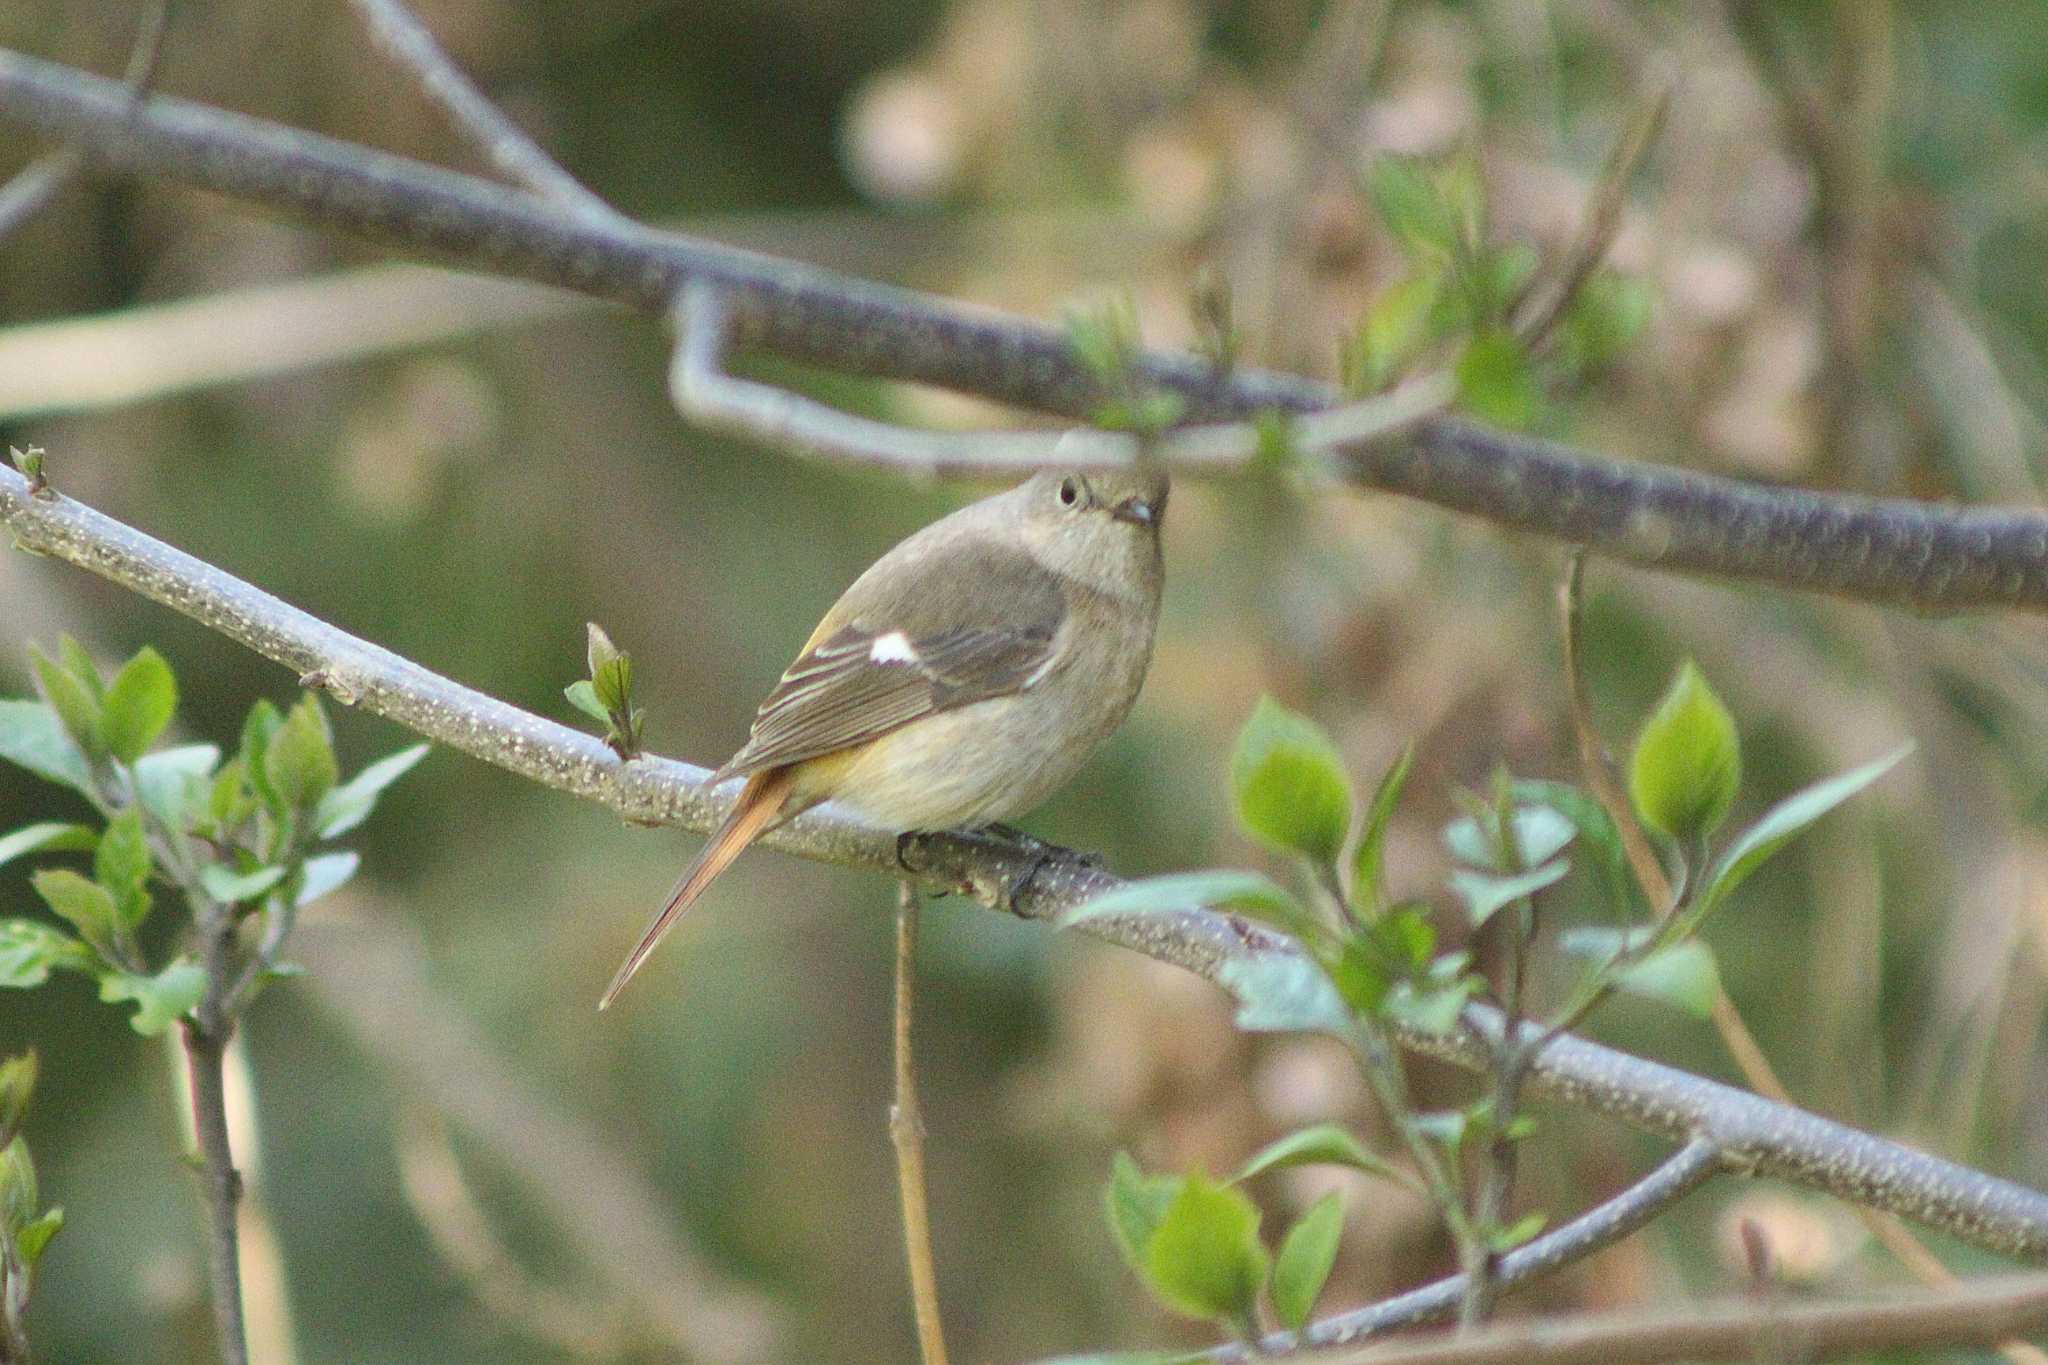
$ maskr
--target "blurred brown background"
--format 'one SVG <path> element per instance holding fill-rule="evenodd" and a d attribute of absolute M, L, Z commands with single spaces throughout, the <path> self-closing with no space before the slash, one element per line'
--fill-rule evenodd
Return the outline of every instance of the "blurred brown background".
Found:
<path fill-rule="evenodd" d="M 592 187 L 629 213 L 1039 317 L 1128 286 L 1152 344 L 1188 343 L 1187 285 L 1205 262 L 1230 280 L 1252 362 L 1331 375 L 1339 339 L 1401 267 L 1355 178 L 1375 154 L 1482 151 L 1498 235 L 1554 249 L 1569 239 L 1600 160 L 1657 70 L 1680 76 L 1671 124 L 1635 190 L 1612 260 L 1656 291 L 1654 322 L 1620 367 L 1550 416 L 1548 431 L 1603 451 L 1772 479 L 1945 498 L 2038 501 L 2048 392 L 2048 8 L 2029 0 L 1751 4 L 1596 0 L 1223 3 L 423 0 L 419 12 L 471 73 Z M 624 828 L 607 815 L 444 752 L 401 783 L 358 837 L 366 873 L 302 925 L 311 978 L 267 993 L 246 1028 L 260 1142 L 250 1296 L 258 1356 L 316 1362 L 666 1359 L 751 1338 L 785 1359 L 900 1360 L 913 1351 L 887 1136 L 889 884 L 764 853 L 744 860 L 609 1015 L 590 1006 L 693 840 Z M 155 184 L 80 187 L 0 249 L 0 436 L 45 445 L 59 486 L 360 634 L 507 700 L 562 718 L 590 618 L 633 653 L 655 748 L 715 763 L 818 614 L 878 551 L 969 493 L 813 466 L 682 428 L 664 403 L 660 329 L 569 298 L 390 272 L 370 250 Z M 2048 640 L 2037 620 L 1935 619 L 1594 567 L 1589 625 L 1594 695 L 1619 744 L 1682 656 L 1695 654 L 1744 724 L 1749 773 L 1739 814 L 1911 735 L 1919 756 L 1754 881 L 1712 932 L 1730 991 L 1807 1105 L 2034 1184 L 2048 1182 L 2048 840 Z M 1171 583 L 1157 666 L 1132 723 L 1032 828 L 1140 874 L 1261 857 L 1232 829 L 1221 789 L 1230 738 L 1262 690 L 1326 722 L 1367 784 L 1411 737 L 1421 759 L 1389 853 L 1397 889 L 1436 895 L 1449 790 L 1506 761 L 1524 775 L 1572 775 L 1552 603 L 1560 552 L 1413 504 L 1248 482 L 1181 488 L 1166 531 Z M 921 1040 L 941 1290 L 961 1360 L 1206 1339 L 1145 1307 L 1100 1221 L 1098 1185 L 1119 1145 L 1153 1165 L 1228 1167 L 1292 1124 L 1331 1117 L 1374 1130 L 1344 1057 L 1312 1041 L 1238 1036 L 1209 986 L 1136 957 L 949 902 L 926 915 Z M 209 1359 L 197 1206 L 177 1158 L 167 1057 L 72 977 L 0 1000 L 0 1051 L 38 1045 L 45 1077 L 30 1129 L 46 1196 L 70 1214 L 41 1271 L 30 1329 L 48 1361 Z M 340 5 L 192 0 L 177 6 L 163 89 L 469 169 L 478 161 Z M 1632 1241 L 1511 1301 L 1554 1306 L 1671 1298 L 1736 1282 L 1735 1220 L 1762 1220 L 1790 1279 L 1839 1288 L 1902 1278 L 1842 1210 L 1786 1190 L 1721 1184 Z M 0 692 L 26 694 L 25 641 L 75 631 L 107 662 L 154 641 L 179 670 L 190 737 L 225 737 L 253 697 L 288 698 L 292 679 L 222 640 L 71 568 L 0 557 Z M 1427 1210 L 1392 1185 L 1358 1184 L 1328 1310 L 1450 1268 Z M 1564 1217 L 1644 1169 L 1659 1147 L 1606 1122 L 1548 1107 L 1525 1164 L 1524 1200 Z M 0 11 L 0 44 L 117 71 L 136 19 L 127 5 L 15 0 Z M 1595 1020 L 1594 1035 L 1711 1075 L 1733 1074 L 1710 1031 L 1681 1016 L 1624 1001 Z M 926 424 L 1004 420 L 961 400 L 758 367 L 836 401 Z M 0 829 L 71 808 L 12 770 L 0 774 Z M 379 720 L 338 717 L 351 766 L 405 741 Z M 1335 1176 L 1313 1171 L 1260 1186 L 1276 1215 L 1307 1205 Z M 0 876 L 0 914 L 39 914 L 14 866 Z M 190 321 L 154 306 L 198 297 L 217 310 Z M 1461 1079 L 1424 1068 L 1425 1091 L 1459 1096 Z M 38 150 L 7 138 L 0 172 Z"/>

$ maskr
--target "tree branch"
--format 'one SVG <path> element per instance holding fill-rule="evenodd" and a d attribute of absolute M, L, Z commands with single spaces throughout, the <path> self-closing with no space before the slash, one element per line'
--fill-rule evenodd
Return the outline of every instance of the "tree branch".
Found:
<path fill-rule="evenodd" d="M 608 298 L 664 315 L 687 282 L 715 285 L 730 311 L 733 343 L 850 373 L 949 387 L 1044 413 L 1083 419 L 1101 402 L 1100 386 L 1057 329 L 677 235 L 580 217 L 525 193 L 268 122 L 158 96 L 131 113 L 122 87 L 84 72 L 0 51 L 0 116 L 76 143 L 103 169 L 206 188 L 403 247 Z M 1680 470 L 1626 463 L 1440 416 L 1418 424 L 1407 441 L 1347 445 L 1338 467 L 1345 479 L 1664 570 L 1757 580 L 1790 588 L 1938 609 L 2001 606 L 2048 610 L 2048 515 L 2033 509 L 1966 508 L 1779 489 Z M 1247 369 L 1221 369 L 1195 356 L 1148 352 L 1133 359 L 1133 382 L 1182 395 L 1191 420 L 1246 418 L 1268 410 L 1309 413 L 1336 401 L 1328 387 L 1301 378 Z"/>
<path fill-rule="evenodd" d="M 597 738 L 512 707 L 348 634 L 230 575 L 48 489 L 40 496 L 12 469 L 0 468 L 0 517 L 21 547 L 75 564 L 176 610 L 326 687 L 332 696 L 548 787 L 598 802 L 633 820 L 707 832 L 720 822 L 731 799 L 708 790 L 706 769 L 648 755 L 623 763 Z M 1728 1086 L 1566 1035 L 1545 1046 L 1530 1075 L 1535 1094 L 1598 1112 L 1675 1140 L 1706 1139 L 1739 1170 L 1782 1179 L 1906 1216 L 1982 1248 L 2021 1259 L 2048 1261 L 2048 1196 Z M 919 884 L 932 892 L 954 891 L 1030 919 L 1050 920 L 1125 883 L 1078 854 L 1046 852 L 985 833 L 929 836 L 918 841 Z M 1246 970 L 1296 958 L 1292 942 L 1237 916 L 1192 910 L 1179 915 L 1095 916 L 1085 926 L 1092 935 L 1228 985 Z M 827 805 L 766 836 L 765 845 L 820 861 L 901 876 L 895 835 L 850 820 Z M 1469 1069 L 1485 1069 L 1496 1045 L 1462 1030 L 1446 1036 L 1404 1032 L 1403 1045 Z M 1475 1007 L 1465 1019 L 1480 1030 L 1499 1027 L 1498 1015 Z"/>

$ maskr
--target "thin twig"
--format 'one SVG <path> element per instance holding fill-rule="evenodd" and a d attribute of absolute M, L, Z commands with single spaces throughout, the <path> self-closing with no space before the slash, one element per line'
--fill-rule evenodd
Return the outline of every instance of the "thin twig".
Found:
<path fill-rule="evenodd" d="M 1745 1297 L 1672 1311 L 1599 1314 L 1531 1320 L 1486 1331 L 1313 1355 L 1317 1365 L 1590 1365 L 1679 1360 L 1817 1360 L 1866 1351 L 1981 1345 L 2048 1326 L 2048 1275 L 2001 1276 L 1948 1290 L 1892 1290 L 1881 1299 L 1811 1303 Z"/>
<path fill-rule="evenodd" d="M 227 1119 L 223 1063 L 236 1021 L 222 1011 L 220 994 L 229 979 L 234 931 L 232 906 L 213 906 L 201 925 L 202 955 L 208 982 L 204 997 L 182 1025 L 190 1083 L 194 1131 L 207 1214 L 209 1275 L 218 1343 L 224 1365 L 248 1365 L 240 1273 L 238 1209 L 243 1183 L 235 1167 Z"/>
<path fill-rule="evenodd" d="M 0 241 L 42 210 L 85 169 L 86 159 L 76 148 L 65 147 L 38 158 L 0 188 Z M 140 99 L 155 79 L 168 26 L 172 0 L 154 0 L 147 5 L 123 76 L 131 101 Z"/>
<path fill-rule="evenodd" d="M 895 1099 L 890 1112 L 889 1129 L 895 1153 L 908 1268 L 921 1356 L 924 1365 L 947 1365 L 930 1226 L 924 1156 L 924 1124 L 916 1088 L 912 1043 L 912 1024 L 920 892 L 913 883 L 906 881 L 899 883 L 895 962 L 894 1063 Z"/>
<path fill-rule="evenodd" d="M 524 192 L 190 102 L 155 97 L 131 112 L 119 86 L 74 69 L 0 51 L 0 116 L 86 147 L 96 164 L 117 173 L 172 179 L 478 268 L 522 275 L 666 315 L 689 280 L 719 285 L 732 312 L 734 344 L 849 373 L 939 385 L 1040 412 L 1087 419 L 1100 402 L 1099 383 L 1059 329 L 684 237 L 579 218 Z M 1609 557 L 1670 571 L 1749 579 L 1790 588 L 1934 609 L 1999 606 L 2048 611 L 2048 514 L 2033 508 L 1957 508 L 1904 499 L 1866 499 L 1793 490 L 1616 460 L 1439 416 L 1417 424 L 1410 440 L 1348 446 L 1335 471 L 1342 479 L 1598 550 Z M 1336 399 L 1328 385 L 1240 366 L 1224 373 L 1199 356 L 1148 352 L 1132 357 L 1133 383 L 1181 395 L 1189 420 L 1210 421 L 1327 409 Z"/>
<path fill-rule="evenodd" d="M 500 110 L 456 65 L 426 27 L 398 0 L 350 0 L 382 51 L 414 73 L 423 91 L 449 114 L 457 127 L 481 149 L 494 166 L 510 179 L 581 214 L 600 221 L 631 222 L 574 177 Z"/>
<path fill-rule="evenodd" d="M 38 496 L 14 470 L 0 466 L 0 519 L 24 548 L 77 565 L 168 606 L 303 676 L 319 670 L 332 696 L 550 788 L 597 802 L 634 820 L 708 832 L 724 818 L 732 795 L 713 793 L 704 768 L 650 756 L 623 763 L 598 738 L 509 706 L 329 625 L 240 580 L 49 489 Z M 1746 1169 L 1905 1214 L 1980 1247 L 2017 1258 L 2048 1260 L 2048 1196 L 1730 1087 L 1567 1035 L 1548 1043 L 1531 1066 L 1531 1091 L 1678 1140 L 1704 1135 Z M 914 851 L 923 890 L 961 892 L 985 906 L 1051 921 L 1128 883 L 1078 854 L 1023 845 L 982 832 L 924 837 Z M 1181 913 L 1093 917 L 1087 933 L 1193 972 L 1227 987 L 1249 972 L 1291 970 L 1301 959 L 1291 941 L 1238 916 L 1192 909 Z M 765 846 L 836 864 L 901 875 L 895 834 L 859 823 L 827 805 L 764 837 Z M 1471 1069 L 1487 1069 L 1495 1046 L 1483 1037 L 1498 1016 L 1477 1007 L 1466 1012 L 1467 1027 L 1442 1036 L 1405 1028 L 1396 1039 L 1403 1046 Z"/>

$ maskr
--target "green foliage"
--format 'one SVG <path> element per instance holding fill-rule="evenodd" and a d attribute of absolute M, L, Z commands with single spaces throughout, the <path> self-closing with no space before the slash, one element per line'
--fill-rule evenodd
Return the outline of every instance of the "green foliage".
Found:
<path fill-rule="evenodd" d="M 1105 1210 L 1112 1232 L 1127 1263 L 1142 1274 L 1144 1270 L 1146 1251 L 1167 1209 L 1178 1195 L 1182 1181 L 1176 1176 L 1146 1176 L 1127 1153 L 1119 1152 L 1113 1160 L 1110 1179 L 1105 1189 Z"/>
<path fill-rule="evenodd" d="M 1260 1213 L 1250 1199 L 1234 1186 L 1214 1183 L 1198 1172 L 1186 1177 L 1174 1199 L 1166 1207 L 1143 1250 L 1142 1270 L 1154 1294 L 1166 1305 L 1189 1315 L 1230 1323 L 1242 1331 L 1255 1322 L 1256 1300 L 1269 1271 L 1269 1255 L 1259 1238 Z"/>
<path fill-rule="evenodd" d="M 1273 1265 L 1271 1295 L 1277 1316 L 1289 1330 L 1300 1331 L 1307 1323 L 1335 1262 L 1343 1226 L 1342 1199 L 1333 1191 L 1319 1199 L 1297 1221 L 1285 1236 Z"/>
<path fill-rule="evenodd" d="M 1566 931 L 1558 938 L 1561 951 L 1592 960 L 1602 968 L 1613 968 L 1612 979 L 1619 990 L 1664 1003 L 1700 1018 L 1709 1018 L 1721 989 L 1717 963 L 1710 947 L 1699 939 L 1689 939 L 1660 948 L 1654 946 L 1660 936 L 1655 928 L 1646 926 L 1626 931 L 1602 926 L 1579 926 Z"/>
<path fill-rule="evenodd" d="M 1459 402 L 1468 411 L 1483 420 L 1515 431 L 1531 427 L 1541 410 L 1543 392 L 1529 349 L 1508 330 L 1490 330 L 1477 333 L 1465 348 L 1454 369 Z"/>
<path fill-rule="evenodd" d="M 1739 739 L 1733 717 L 1690 659 L 1679 670 L 1669 688 L 1640 730 L 1629 761 L 1628 780 L 1631 799 L 1645 824 L 1675 839 L 1690 840 L 1709 836 L 1726 817 L 1739 787 L 1741 771 Z"/>
<path fill-rule="evenodd" d="M 1094 310 L 1069 312 L 1066 318 L 1068 343 L 1075 356 L 1092 375 L 1104 397 L 1092 415 L 1095 424 L 1105 429 L 1129 431 L 1141 435 L 1156 434 L 1175 424 L 1185 412 L 1186 401 L 1180 394 L 1143 384 L 1137 372 L 1137 360 L 1143 349 L 1134 303 L 1127 293 L 1113 296 Z"/>
<path fill-rule="evenodd" d="M 605 741 L 621 758 L 631 758 L 640 752 L 644 712 L 632 704 L 632 656 L 617 649 L 602 628 L 593 622 L 587 624 L 587 664 L 591 677 L 568 685 L 564 695 L 575 708 L 607 727 Z"/>
<path fill-rule="evenodd" d="M 245 718 L 236 756 L 223 764 L 219 747 L 199 742 L 148 752 L 175 714 L 177 686 L 169 668 L 153 648 L 138 651 L 105 687 L 77 642 L 64 638 L 55 657 L 32 654 L 43 701 L 0 700 L 0 757 L 87 796 L 105 817 L 104 828 L 46 820 L 0 836 L 0 866 L 35 854 L 90 853 L 91 874 L 67 867 L 40 867 L 28 879 L 45 904 L 77 937 L 37 920 L 0 920 L 0 988 L 36 988 L 60 967 L 95 976 L 102 1000 L 136 1005 L 131 1021 L 139 1033 L 161 1034 L 194 1008 L 210 986 L 205 970 L 187 953 L 155 967 L 146 961 L 136 932 L 152 911 L 152 884 L 167 883 L 180 891 L 204 927 L 255 913 L 266 918 L 261 947 L 218 986 L 225 993 L 237 978 L 246 982 L 223 1007 L 245 1006 L 258 984 L 288 972 L 273 959 L 297 908 L 343 884 L 359 865 L 355 853 L 317 850 L 318 841 L 357 828 L 389 785 L 421 760 L 425 745 L 390 754 L 342 784 L 324 709 L 310 693 L 285 713 L 263 700 Z"/>
<path fill-rule="evenodd" d="M 1334 862 L 1348 832 L 1352 816 L 1352 792 L 1340 755 L 1320 726 L 1264 697 L 1239 733 L 1231 762 L 1231 778 L 1238 819 L 1249 834 L 1270 847 L 1324 863 Z"/>
<path fill-rule="evenodd" d="M 1270 1143 L 1246 1162 L 1234 1179 L 1241 1182 L 1270 1170 L 1304 1165 L 1327 1164 L 1344 1166 L 1375 1176 L 1407 1182 L 1408 1176 L 1368 1149 L 1349 1131 L 1332 1124 L 1322 1124 L 1306 1128 Z"/>
<path fill-rule="evenodd" d="M 1414 748 L 1412 743 L 1406 746 L 1384 775 L 1368 808 L 1364 826 L 1353 854 L 1348 903 L 1360 920 L 1373 920 L 1385 912 L 1388 899 L 1383 882 L 1383 861 L 1385 833 L 1406 783 L 1413 762 Z"/>
<path fill-rule="evenodd" d="M 36 1083 L 38 1068 L 37 1054 L 31 1050 L 0 1062 L 0 1147 L 9 1146 L 20 1130 Z"/>
<path fill-rule="evenodd" d="M 10 445 L 9 449 L 11 461 L 16 469 L 29 483 L 31 492 L 40 491 L 45 485 L 45 466 L 46 452 L 44 448 L 32 445 L 24 450 Z"/>
<path fill-rule="evenodd" d="M 37 1077 L 37 1056 L 33 1051 L 0 1061 L 0 1352 L 23 1352 L 20 1316 L 27 1305 L 34 1267 L 64 1221 L 61 1207 L 39 1211 L 40 1194 L 35 1166 L 21 1130 Z"/>

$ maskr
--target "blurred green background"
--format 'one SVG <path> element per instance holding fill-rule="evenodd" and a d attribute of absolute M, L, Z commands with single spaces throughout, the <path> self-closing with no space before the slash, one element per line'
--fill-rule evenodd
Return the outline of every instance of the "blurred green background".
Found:
<path fill-rule="evenodd" d="M 470 73 L 595 189 L 632 214 L 1038 317 L 1127 287 L 1151 343 L 1188 344 L 1188 281 L 1206 264 L 1229 280 L 1252 361 L 1330 376 L 1340 338 L 1402 266 L 1357 186 L 1374 155 L 1482 153 L 1497 236 L 1558 250 L 1647 80 L 1679 74 L 1671 125 L 1635 189 L 1611 259 L 1658 298 L 1650 330 L 1614 371 L 1549 414 L 1548 430 L 1603 451 L 1772 479 L 1944 498 L 2038 502 L 2048 388 L 2048 12 L 2038 1 L 1230 3 L 432 0 L 419 11 Z M 743 859 L 610 1014 L 591 1004 L 695 840 L 646 831 L 444 751 L 402 782 L 358 837 L 366 873 L 301 926 L 306 978 L 265 994 L 245 1029 L 255 1105 L 248 1277 L 257 1357 L 312 1362 L 906 1358 L 914 1351 L 887 1142 L 890 884 L 765 853 Z M 660 329 L 566 297 L 384 269 L 372 250 L 157 184 L 81 186 L 0 247 L 0 437 L 44 446 L 63 489 L 432 669 L 561 720 L 591 618 L 634 654 L 654 748 L 716 763 L 821 610 L 885 546 L 971 493 L 799 463 L 682 427 L 664 403 Z M 1912 736 L 1919 755 L 1757 880 L 1713 931 L 1729 988 L 1793 1090 L 1810 1107 L 2033 1184 L 2047 1183 L 2048 637 L 2037 620 L 1936 619 L 1594 566 L 1588 665 L 1602 723 L 1619 745 L 1682 657 L 1696 656 L 1744 724 L 1749 771 L 1738 815 Z M 1395 886 L 1440 899 L 1448 794 L 1504 760 L 1525 775 L 1573 775 L 1552 604 L 1560 551 L 1407 503 L 1242 482 L 1180 488 L 1166 532 L 1170 594 L 1155 672 L 1131 724 L 1031 827 L 1135 874 L 1257 860 L 1221 799 L 1229 740 L 1261 691 L 1317 715 L 1367 782 L 1412 738 L 1421 760 L 1389 848 Z M 960 1360 L 1206 1339 L 1148 1307 L 1101 1226 L 1098 1186 L 1118 1146 L 1150 1165 L 1226 1169 L 1291 1125 L 1332 1117 L 1375 1132 L 1361 1083 L 1317 1041 L 1237 1036 L 1209 986 L 1134 956 L 949 902 L 926 915 L 920 1032 L 940 1284 Z M 45 1076 L 29 1129 L 46 1196 L 70 1215 L 42 1267 L 29 1327 L 50 1362 L 210 1359 L 197 1200 L 179 1159 L 169 1058 L 68 976 L 0 999 L 0 1052 L 38 1046 Z M 179 3 L 160 82 L 166 90 L 473 170 L 478 159 L 366 40 L 345 4 Z M 1723 1182 L 1630 1242 L 1511 1299 L 1511 1309 L 1669 1300 L 1740 1283 L 1739 1222 L 1757 1221 L 1794 1285 L 1841 1289 L 1904 1279 L 1842 1209 L 1786 1189 Z M 153 641 L 180 672 L 186 738 L 227 738 L 252 699 L 293 695 L 284 673 L 173 615 L 60 564 L 0 557 L 0 693 L 27 694 L 26 643 L 74 631 L 107 664 Z M 1358 1184 L 1329 1309 L 1451 1268 L 1428 1210 L 1393 1186 Z M 1546 1106 L 1522 1194 L 1560 1219 L 1642 1172 L 1660 1146 L 1606 1122 Z M 117 71 L 136 17 L 127 5 L 11 0 L 0 44 Z M 1713 1033 L 1688 1018 L 1622 1002 L 1594 1021 L 1602 1039 L 1719 1077 L 1734 1074 Z M 898 392 L 762 365 L 759 373 L 926 426 L 1016 420 L 947 395 Z M 0 773 L 0 828 L 76 811 L 12 770 Z M 390 724 L 345 713 L 335 723 L 350 768 L 405 742 Z M 1304 1207 L 1339 1177 L 1309 1170 L 1260 1188 L 1276 1217 Z M 19 864 L 0 874 L 0 915 L 40 914 Z M 1425 1094 L 1462 1096 L 1463 1079 L 1421 1066 Z M 212 299 L 188 332 L 157 305 Z M 39 149 L 6 137 L 0 172 Z"/>

